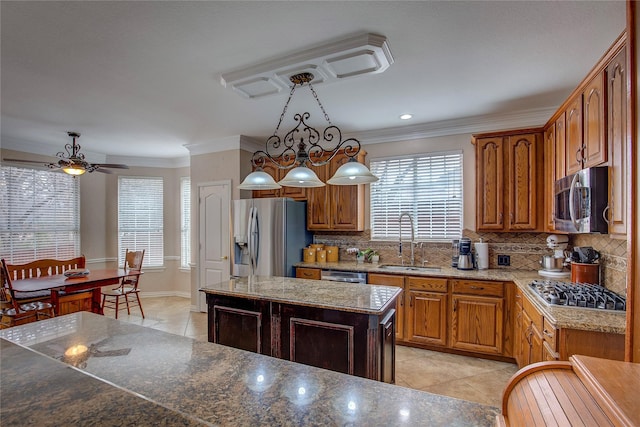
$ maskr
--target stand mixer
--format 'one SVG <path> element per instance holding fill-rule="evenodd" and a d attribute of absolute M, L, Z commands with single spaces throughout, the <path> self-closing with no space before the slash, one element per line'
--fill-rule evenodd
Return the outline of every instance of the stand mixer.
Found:
<path fill-rule="evenodd" d="M 548 236 L 546 240 L 548 248 L 552 249 L 554 253 L 553 256 L 545 255 L 541 259 L 540 263 L 543 268 L 537 272 L 542 276 L 558 278 L 571 276 L 571 272 L 565 269 L 569 262 L 568 255 L 566 251 L 568 243 L 568 236 L 552 234 Z"/>

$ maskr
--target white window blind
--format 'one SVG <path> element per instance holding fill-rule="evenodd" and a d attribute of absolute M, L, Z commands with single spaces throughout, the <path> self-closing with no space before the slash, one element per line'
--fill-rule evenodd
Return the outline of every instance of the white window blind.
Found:
<path fill-rule="evenodd" d="M 370 161 L 370 168 L 373 174 L 379 177 L 379 181 L 371 184 L 370 208 L 371 220 L 371 238 L 375 240 L 398 240 L 401 232 L 399 218 L 401 213 L 409 212 L 414 220 L 416 240 L 431 241 L 456 239 L 461 237 L 463 221 L 462 152 L 452 152 L 426 154 L 410 157 L 378 159 Z M 402 221 L 402 237 L 408 239 L 411 234 L 409 221 Z"/>
<path fill-rule="evenodd" d="M 164 257 L 163 246 L 163 178 L 149 177 L 118 177 L 118 184 L 118 265 L 124 265 L 124 260 L 126 249 L 133 250 L 146 250 L 142 266 L 149 267 L 156 267 L 163 266 Z"/>
<path fill-rule="evenodd" d="M 80 255 L 79 180 L 63 173 L 14 167 L 4 167 L 0 168 L 0 257 L 4 258 L 8 263 L 19 264 L 45 258 L 62 259 L 69 259 Z"/>
<path fill-rule="evenodd" d="M 189 264 L 191 259 L 191 185 L 190 178 L 184 176 L 180 181 L 181 216 L 181 268 L 189 268 Z"/>

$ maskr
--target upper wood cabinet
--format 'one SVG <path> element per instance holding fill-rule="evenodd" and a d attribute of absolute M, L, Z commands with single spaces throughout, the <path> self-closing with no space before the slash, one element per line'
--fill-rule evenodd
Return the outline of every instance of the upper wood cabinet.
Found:
<path fill-rule="evenodd" d="M 596 75 L 585 87 L 582 93 L 574 98 L 565 112 L 567 124 L 566 157 L 566 175 L 572 174 L 584 168 L 600 165 L 607 161 L 606 121 L 605 112 L 605 72 Z"/>
<path fill-rule="evenodd" d="M 364 231 L 364 184 L 344 186 L 328 185 L 321 187 L 307 189 L 307 229 L 313 230 Z M 323 182 L 330 178 L 341 165 L 347 162 L 349 158 L 340 152 L 326 165 L 311 168 Z M 362 149 L 355 160 L 364 164 L 366 153 Z"/>
<path fill-rule="evenodd" d="M 609 159 L 609 191 L 610 199 L 608 212 L 609 224 L 609 234 L 613 237 L 627 238 L 627 211 L 629 179 L 627 171 L 629 145 L 627 127 L 628 119 L 627 115 L 626 52 L 624 47 L 615 57 L 606 69 L 607 85 L 608 137 Z"/>
<path fill-rule="evenodd" d="M 544 201 L 538 198 L 538 193 L 543 187 L 542 165 L 543 155 L 542 145 L 543 139 L 542 132 L 536 128 L 522 131 L 491 134 L 475 135 L 474 140 L 476 147 L 476 230 L 481 231 L 538 231 L 542 229 L 541 219 Z"/>
<path fill-rule="evenodd" d="M 545 193 L 544 203 L 545 231 L 549 231 L 551 232 L 555 230 L 554 214 L 555 208 L 553 196 L 552 198 L 547 195 L 554 195 L 554 187 L 556 176 L 555 166 L 556 144 L 556 124 L 554 123 L 544 131 L 544 166 L 544 195 Z"/>
<path fill-rule="evenodd" d="M 279 189 L 265 190 L 253 190 L 253 198 L 289 197 L 295 200 L 306 200 L 306 188 L 290 187 L 283 187 Z M 276 182 L 284 178 L 291 169 L 280 169 L 270 161 L 266 161 L 262 170 L 272 176 Z"/>

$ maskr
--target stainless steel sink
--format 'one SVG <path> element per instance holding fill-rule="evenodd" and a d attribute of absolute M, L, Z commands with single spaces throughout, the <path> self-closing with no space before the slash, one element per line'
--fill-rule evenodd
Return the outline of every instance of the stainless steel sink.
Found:
<path fill-rule="evenodd" d="M 384 270 L 393 271 L 406 271 L 429 272 L 440 272 L 442 267 L 430 267 L 414 266 L 394 265 L 390 265 L 384 264 L 377 267 Z"/>

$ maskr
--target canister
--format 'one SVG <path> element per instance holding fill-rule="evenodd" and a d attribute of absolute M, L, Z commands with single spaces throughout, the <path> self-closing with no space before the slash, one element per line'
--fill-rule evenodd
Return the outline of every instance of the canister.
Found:
<path fill-rule="evenodd" d="M 310 247 L 315 249 L 318 250 L 324 249 L 324 244 L 310 244 Z"/>
<path fill-rule="evenodd" d="M 303 249 L 303 258 L 304 262 L 308 262 L 311 263 L 316 262 L 316 258 L 317 248 L 308 247 Z"/>
<path fill-rule="evenodd" d="M 327 246 L 325 247 L 326 253 L 326 258 L 327 262 L 338 262 L 339 260 L 339 247 L 335 246 Z"/>
<path fill-rule="evenodd" d="M 577 283 L 600 284 L 600 265 L 595 263 L 579 263 L 571 262 L 571 281 Z"/>
<path fill-rule="evenodd" d="M 319 250 L 317 250 L 316 257 L 316 261 L 319 263 L 326 263 L 327 261 L 327 251 L 323 249 Z"/>

